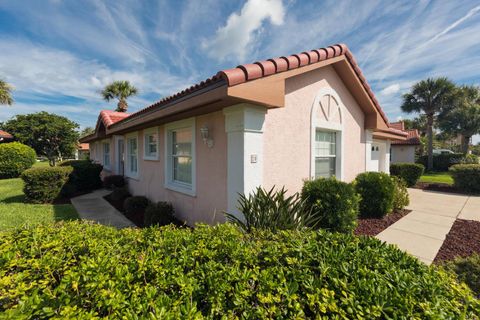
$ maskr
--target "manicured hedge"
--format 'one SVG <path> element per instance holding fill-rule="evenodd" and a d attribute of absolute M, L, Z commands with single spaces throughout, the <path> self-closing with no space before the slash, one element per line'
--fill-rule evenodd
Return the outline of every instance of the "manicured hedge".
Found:
<path fill-rule="evenodd" d="M 434 154 L 433 157 L 433 170 L 436 171 L 447 171 L 450 166 L 461 163 L 464 158 L 464 155 L 460 153 L 456 153 L 454 154 Z M 428 167 L 427 165 L 428 161 L 428 157 L 427 155 L 423 155 L 418 158 L 417 162 L 421 164 L 426 168 Z"/>
<path fill-rule="evenodd" d="M 388 174 L 381 172 L 366 172 L 358 175 L 354 183 L 357 193 L 361 195 L 360 208 L 360 215 L 364 217 L 369 217 L 380 218 L 393 211 L 393 204 L 395 187 L 394 183 Z"/>
<path fill-rule="evenodd" d="M 110 175 L 103 178 L 103 186 L 108 189 L 112 189 L 115 187 L 125 187 L 126 185 L 126 180 L 124 176 L 120 175 Z"/>
<path fill-rule="evenodd" d="M 394 182 L 394 186 L 393 209 L 396 210 L 401 210 L 408 206 L 410 202 L 407 187 L 405 180 L 399 177 L 395 176 L 391 176 L 392 181 Z"/>
<path fill-rule="evenodd" d="M 155 225 L 162 226 L 174 223 L 174 224 L 178 222 L 174 215 L 174 209 L 172 203 L 166 202 L 161 201 L 156 203 L 151 203 L 146 207 L 144 217 L 144 226 L 151 226 Z"/>
<path fill-rule="evenodd" d="M 59 198 L 69 178 L 69 176 L 72 172 L 72 167 L 43 167 L 39 168 L 33 168 L 25 170 L 22 174 L 21 177 L 24 182 L 24 186 L 23 190 L 27 201 L 34 203 L 50 203 Z"/>
<path fill-rule="evenodd" d="M 314 214 L 320 218 L 317 227 L 329 230 L 335 232 L 350 232 L 354 230 L 356 226 L 356 222 L 359 211 L 359 204 L 360 198 L 357 194 L 353 185 L 332 178 L 326 179 L 321 178 L 316 180 L 306 181 L 302 189 L 302 198 L 306 203 L 307 209 L 313 210 Z"/>
<path fill-rule="evenodd" d="M 61 163 L 60 166 L 69 166 L 73 167 L 68 184 L 65 189 L 67 190 L 68 195 L 72 195 L 77 192 L 91 191 L 102 187 L 102 182 L 100 174 L 103 169 L 102 165 L 94 163 L 90 160 L 69 160 Z"/>
<path fill-rule="evenodd" d="M 90 319 L 94 317 L 114 319 L 204 319 L 303 319 L 308 318 L 343 319 L 458 319 L 462 318 L 473 319 L 480 313 L 480 304 L 466 286 L 458 284 L 450 274 L 427 266 L 396 248 L 372 238 L 320 231 L 315 232 L 285 231 L 275 233 L 247 234 L 228 224 L 212 227 L 200 226 L 193 230 L 188 228 L 176 229 L 172 227 L 118 230 L 114 228 L 77 222 L 69 222 L 0 233 L 0 310 L 6 318 L 47 318 Z"/>
<path fill-rule="evenodd" d="M 36 154 L 34 150 L 30 147 L 21 143 L 17 142 L 12 142 L 10 143 L 6 143 L 0 144 L 0 179 L 9 178 L 14 178 L 19 177 L 22 172 L 27 169 L 31 167 L 35 163 L 36 159 Z"/>
<path fill-rule="evenodd" d="M 424 172 L 425 167 L 421 164 L 405 163 L 390 164 L 390 174 L 393 176 L 397 176 L 401 178 L 406 182 L 408 187 L 414 186 L 420 178 Z"/>
<path fill-rule="evenodd" d="M 450 168 L 449 171 L 454 181 L 454 186 L 468 193 L 480 193 L 480 164 L 458 164 L 460 165 L 455 165 Z"/>

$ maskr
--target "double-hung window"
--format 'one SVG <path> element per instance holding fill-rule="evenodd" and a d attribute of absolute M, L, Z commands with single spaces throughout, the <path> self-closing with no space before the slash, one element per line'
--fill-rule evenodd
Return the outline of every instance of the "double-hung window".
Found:
<path fill-rule="evenodd" d="M 157 128 L 153 128 L 144 131 L 144 159 L 149 160 L 158 160 L 158 130 Z"/>
<path fill-rule="evenodd" d="M 103 145 L 103 164 L 106 169 L 110 168 L 110 143 L 108 142 L 104 142 Z"/>
<path fill-rule="evenodd" d="M 315 178 L 323 177 L 327 178 L 335 175 L 336 169 L 336 132 L 330 131 L 324 131 L 317 129 L 315 133 L 315 145 L 314 149 L 315 157 Z"/>
<path fill-rule="evenodd" d="M 135 136 L 127 136 L 126 142 L 127 144 L 126 175 L 132 178 L 136 178 L 138 175 L 138 142 L 136 134 Z"/>
<path fill-rule="evenodd" d="M 186 193 L 191 195 L 195 195 L 195 126 L 194 119 L 190 119 L 174 123 L 173 123 L 166 126 L 166 187 L 177 191 Z"/>

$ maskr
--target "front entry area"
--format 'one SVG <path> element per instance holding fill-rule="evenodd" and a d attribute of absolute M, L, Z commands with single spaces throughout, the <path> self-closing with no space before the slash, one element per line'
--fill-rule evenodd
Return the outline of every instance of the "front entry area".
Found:
<path fill-rule="evenodd" d="M 369 166 L 369 171 L 380 172 L 389 172 L 389 145 L 388 141 L 373 140 L 371 147 L 371 154 Z"/>

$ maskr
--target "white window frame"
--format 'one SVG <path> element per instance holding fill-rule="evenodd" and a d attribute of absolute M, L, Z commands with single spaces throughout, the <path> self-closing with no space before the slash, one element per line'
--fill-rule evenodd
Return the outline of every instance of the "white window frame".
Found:
<path fill-rule="evenodd" d="M 136 179 L 138 178 L 140 169 L 139 164 L 139 159 L 138 155 L 139 153 L 139 149 L 138 132 L 126 135 L 125 136 L 125 151 L 124 149 L 126 159 L 125 160 L 125 167 L 124 172 L 125 176 L 129 177 L 130 178 Z M 131 138 L 135 138 L 137 142 L 136 156 L 137 160 L 137 171 L 133 173 L 130 169 L 130 153 L 129 142 Z"/>
<path fill-rule="evenodd" d="M 315 162 L 315 166 L 313 174 L 314 178 L 317 178 L 316 166 L 316 162 L 317 158 L 327 159 L 330 158 L 334 158 L 335 160 L 335 168 L 334 175 L 337 176 L 337 172 L 338 172 L 337 168 L 338 156 L 338 148 L 337 141 L 339 140 L 337 136 L 342 133 L 334 130 L 327 130 L 323 128 L 319 128 L 317 127 L 315 131 L 314 150 L 314 157 L 313 161 Z M 335 136 L 335 154 L 333 155 L 322 155 L 320 156 L 316 155 L 316 146 L 315 146 L 317 142 L 316 137 L 317 132 L 329 133 L 333 133 Z"/>
<path fill-rule="evenodd" d="M 155 128 L 149 128 L 144 130 L 143 135 L 143 151 L 144 149 L 143 155 L 143 159 L 146 160 L 159 160 L 159 132 L 158 127 L 153 127 Z M 147 154 L 147 153 L 149 149 L 148 137 L 152 135 L 156 134 L 157 138 L 156 145 L 156 153 L 155 155 Z"/>
<path fill-rule="evenodd" d="M 192 196 L 196 196 L 196 130 L 195 117 L 183 120 L 174 122 L 165 125 L 165 171 L 165 188 Z M 179 129 L 184 129 L 190 127 L 192 135 L 192 156 L 191 154 L 192 162 L 192 183 L 190 184 L 173 180 L 173 166 L 172 143 L 172 132 Z"/>
<path fill-rule="evenodd" d="M 104 168 L 106 169 L 110 169 L 111 165 L 111 150 L 110 141 L 108 140 L 103 140 L 101 146 L 102 144 L 102 163 Z M 106 146 L 108 146 L 108 165 L 105 160 L 107 159 Z"/>
<path fill-rule="evenodd" d="M 316 130 L 336 132 L 336 148 L 335 177 L 339 180 L 344 181 L 344 153 L 343 128 L 344 106 L 343 102 L 335 90 L 330 87 L 325 87 L 318 91 L 311 109 L 311 118 L 310 163 L 310 178 L 315 180 L 315 152 Z M 328 121 L 320 121 L 317 116 L 318 112 L 321 112 L 319 104 L 321 98 L 326 95 L 330 95 L 338 102 L 340 110 L 340 123 Z"/>

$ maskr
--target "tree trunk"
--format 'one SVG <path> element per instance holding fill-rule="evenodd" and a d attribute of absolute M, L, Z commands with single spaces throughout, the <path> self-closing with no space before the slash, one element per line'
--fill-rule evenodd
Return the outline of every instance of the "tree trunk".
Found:
<path fill-rule="evenodd" d="M 469 146 L 471 137 L 462 135 L 462 153 L 465 155 L 467 155 L 469 150 Z"/>
<path fill-rule="evenodd" d="M 128 105 L 126 101 L 127 100 L 121 99 L 120 99 L 117 105 L 117 107 L 116 111 L 119 112 L 125 112 L 127 111 Z"/>
<path fill-rule="evenodd" d="M 433 115 L 427 115 L 427 138 L 428 142 L 427 149 L 428 160 L 427 163 L 427 170 L 429 171 L 433 170 Z"/>

